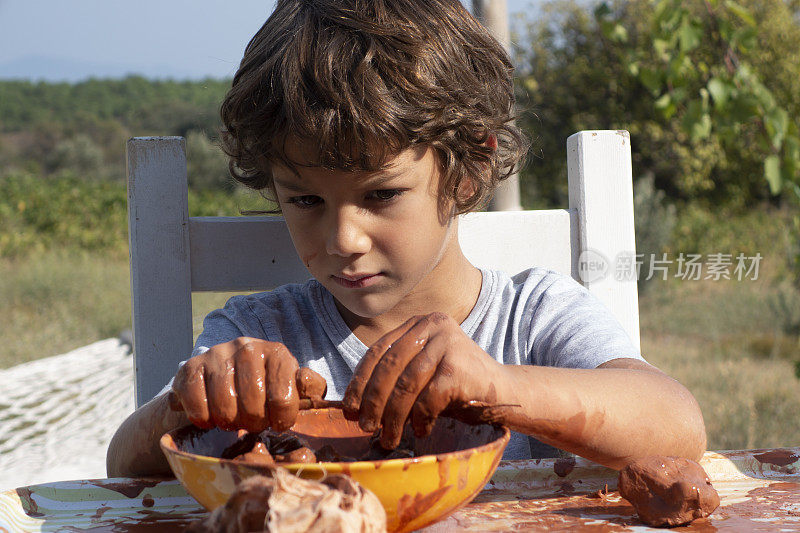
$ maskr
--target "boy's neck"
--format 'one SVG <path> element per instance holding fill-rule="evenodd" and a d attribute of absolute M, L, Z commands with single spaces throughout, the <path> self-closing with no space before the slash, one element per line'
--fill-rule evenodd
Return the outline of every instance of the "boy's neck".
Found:
<path fill-rule="evenodd" d="M 409 318 L 415 315 L 423 315 L 435 312 L 445 312 L 460 324 L 469 316 L 477 301 L 482 285 L 482 272 L 468 261 L 457 243 L 442 259 L 414 294 L 392 310 L 377 317 L 367 318 L 355 315 L 337 301 L 336 306 L 348 327 L 366 346 L 370 346 L 384 335 L 403 324 Z"/>

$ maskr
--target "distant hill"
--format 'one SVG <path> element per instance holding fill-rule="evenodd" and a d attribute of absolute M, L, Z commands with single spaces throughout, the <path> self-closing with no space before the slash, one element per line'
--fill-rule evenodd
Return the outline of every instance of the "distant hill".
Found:
<path fill-rule="evenodd" d="M 135 136 L 160 135 L 179 135 L 187 138 L 187 150 L 191 155 L 192 164 L 201 166 L 193 170 L 193 183 L 203 182 L 207 188 L 216 176 L 227 176 L 227 164 L 220 150 L 212 143 L 220 130 L 219 106 L 231 83 L 229 79 L 177 80 L 155 80 L 136 75 L 117 79 L 92 79 L 70 83 L 21 80 L 0 80 L 0 183 L 4 175 L 19 174 L 49 177 L 69 175 L 87 181 L 121 181 L 124 177 L 126 139 Z M 4 229 L 0 215 L 0 238 Z"/>
<path fill-rule="evenodd" d="M 150 79 L 174 79 L 178 80 L 199 79 L 188 70 L 183 70 L 161 64 L 131 65 L 104 63 L 46 56 L 28 56 L 0 64 L 0 79 L 7 80 L 23 80 L 57 82 L 79 82 L 90 78 L 117 79 L 135 74 Z"/>

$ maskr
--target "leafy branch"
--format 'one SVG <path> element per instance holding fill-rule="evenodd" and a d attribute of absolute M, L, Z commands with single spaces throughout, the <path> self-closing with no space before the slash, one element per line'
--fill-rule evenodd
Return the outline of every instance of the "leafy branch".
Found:
<path fill-rule="evenodd" d="M 684 3 L 679 0 L 652 0 L 653 15 L 648 33 L 640 37 L 649 40 L 646 46 L 632 42 L 620 16 L 605 2 L 594 10 L 605 38 L 627 47 L 628 69 L 653 96 L 655 109 L 667 120 L 678 113 L 683 129 L 693 143 L 714 137 L 722 146 L 745 142 L 755 142 L 763 155 L 763 174 L 773 195 L 778 195 L 790 184 L 795 187 L 800 181 L 800 140 L 797 123 L 790 120 L 788 111 L 780 105 L 772 92 L 745 58 L 758 44 L 757 22 L 749 9 L 731 0 L 704 0 L 701 11 L 696 9 L 697 4 Z"/>

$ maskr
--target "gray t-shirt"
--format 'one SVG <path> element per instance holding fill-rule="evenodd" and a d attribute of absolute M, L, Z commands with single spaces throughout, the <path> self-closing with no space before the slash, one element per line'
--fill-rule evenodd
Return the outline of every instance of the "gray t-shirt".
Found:
<path fill-rule="evenodd" d="M 607 361 L 621 357 L 641 359 L 641 355 L 620 324 L 600 301 L 570 277 L 543 268 L 532 268 L 511 277 L 501 271 L 481 270 L 483 279 L 478 301 L 460 327 L 488 354 L 503 364 L 524 364 L 570 368 L 594 368 Z M 299 362 L 321 374 L 328 382 L 327 399 L 341 400 L 356 366 L 368 349 L 348 328 L 337 309 L 332 295 L 314 278 L 305 283 L 285 285 L 268 292 L 232 297 L 223 308 L 210 313 L 204 320 L 204 330 L 198 338 L 192 356 L 202 353 L 210 347 L 243 335 L 283 343 Z M 503 459 L 520 459 L 557 456 L 558 451 L 522 434 L 513 432 Z"/>

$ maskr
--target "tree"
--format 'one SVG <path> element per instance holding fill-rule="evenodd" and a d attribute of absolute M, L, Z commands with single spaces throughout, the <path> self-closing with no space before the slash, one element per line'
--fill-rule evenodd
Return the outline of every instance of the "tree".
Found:
<path fill-rule="evenodd" d="M 797 123 L 789 118 L 800 113 L 800 51 L 800 33 L 796 5 L 777 0 L 758 2 L 748 0 L 742 5 L 723 0 L 686 3 L 675 0 L 634 0 L 588 7 L 565 0 L 547 3 L 540 18 L 524 27 L 524 45 L 516 50 L 520 69 L 520 95 L 523 102 L 527 98 L 533 113 L 526 122 L 540 151 L 541 160 L 534 159 L 524 175 L 523 191 L 528 204 L 563 206 L 566 202 L 563 143 L 566 136 L 580 129 L 629 129 L 632 135 L 634 167 L 638 175 L 653 174 L 656 185 L 674 199 L 692 199 L 714 204 L 745 206 L 794 187 L 800 163 Z"/>
<path fill-rule="evenodd" d="M 103 152 L 87 135 L 79 134 L 60 141 L 49 155 L 46 161 L 47 168 L 50 172 L 71 171 L 85 178 L 96 179 L 103 163 Z"/>
<path fill-rule="evenodd" d="M 655 97 L 654 107 L 667 119 L 677 115 L 692 144 L 710 140 L 721 147 L 726 160 L 733 158 L 742 162 L 763 162 L 763 173 L 772 194 L 780 194 L 784 183 L 797 182 L 797 172 L 800 167 L 800 141 L 797 123 L 789 120 L 790 111 L 797 111 L 800 67 L 800 27 L 791 18 L 787 5 L 779 0 L 753 3 L 752 9 L 729 0 L 709 0 L 687 3 L 676 0 L 656 0 L 648 3 L 653 7 L 649 30 L 636 35 L 638 42 L 631 42 L 620 10 L 616 13 L 606 4 L 600 4 L 595 13 L 607 38 L 627 45 L 627 68 Z M 792 71 L 793 77 L 786 78 L 786 70 Z"/>
<path fill-rule="evenodd" d="M 234 183 L 229 173 L 227 157 L 218 146 L 210 141 L 203 132 L 193 130 L 188 132 L 186 139 L 188 184 L 194 190 L 213 189 L 231 189 Z"/>

